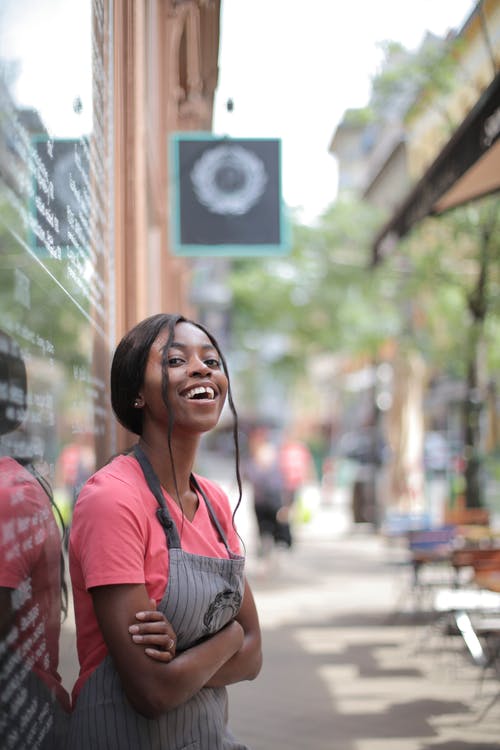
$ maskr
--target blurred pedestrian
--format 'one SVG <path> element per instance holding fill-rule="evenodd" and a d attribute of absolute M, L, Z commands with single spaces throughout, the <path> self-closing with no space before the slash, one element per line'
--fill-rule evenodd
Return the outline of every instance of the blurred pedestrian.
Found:
<path fill-rule="evenodd" d="M 249 441 L 249 454 L 245 466 L 245 476 L 252 488 L 253 502 L 259 537 L 259 556 L 264 557 L 269 556 L 275 544 L 291 548 L 292 540 L 288 510 L 286 506 L 285 485 L 279 462 L 279 454 L 276 446 L 269 438 L 267 428 L 259 427 L 252 432 Z"/>
<path fill-rule="evenodd" d="M 237 477 L 241 495 L 238 464 L 237 423 L 225 361 L 215 339 L 202 326 L 177 315 L 158 314 L 140 322 L 119 342 L 111 368 L 111 404 L 120 423 L 140 437 L 129 454 L 117 456 L 86 482 L 76 502 L 70 541 L 70 566 L 74 596 L 80 674 L 74 689 L 74 705 L 68 747 L 72 750 L 117 750 L 126 746 L 139 750 L 155 748 L 214 750 L 244 750 L 245 746 L 233 738 L 227 724 L 227 684 L 255 678 L 261 666 L 261 636 L 254 600 L 244 573 L 244 562 L 228 499 L 217 484 L 192 472 L 201 436 L 217 425 L 227 395 L 233 413 Z M 150 598 L 158 610 L 159 622 L 152 621 Z M 160 625 L 169 627 L 161 637 Z"/>

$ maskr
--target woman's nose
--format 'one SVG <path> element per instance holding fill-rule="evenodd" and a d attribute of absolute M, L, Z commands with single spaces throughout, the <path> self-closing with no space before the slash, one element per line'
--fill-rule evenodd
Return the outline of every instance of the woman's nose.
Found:
<path fill-rule="evenodd" d="M 205 376 L 210 373 L 210 369 L 203 360 L 197 357 L 193 357 L 189 363 L 189 374 L 192 376 L 198 375 Z"/>

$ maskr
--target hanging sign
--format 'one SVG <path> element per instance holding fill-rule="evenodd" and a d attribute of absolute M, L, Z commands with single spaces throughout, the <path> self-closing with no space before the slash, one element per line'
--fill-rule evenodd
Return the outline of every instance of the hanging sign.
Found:
<path fill-rule="evenodd" d="M 279 139 L 244 139 L 222 138 L 203 133 L 187 133 L 172 135 L 170 158 L 172 210 L 171 214 L 172 250 L 175 255 L 192 256 L 257 256 L 283 254 L 289 251 L 289 238 L 281 192 L 281 144 Z"/>

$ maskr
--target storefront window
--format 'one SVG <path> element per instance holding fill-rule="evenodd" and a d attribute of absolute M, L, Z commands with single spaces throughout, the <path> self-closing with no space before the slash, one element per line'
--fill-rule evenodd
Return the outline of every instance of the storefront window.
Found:
<path fill-rule="evenodd" d="M 0 748 L 57 748 L 76 668 L 71 602 L 66 601 L 61 562 L 67 554 L 61 528 L 70 526 L 72 507 L 80 485 L 113 451 L 108 402 L 109 343 L 113 332 L 113 263 L 110 207 L 112 203 L 110 91 L 108 0 L 2 0 L 0 7 L 0 705 Z M 68 606 L 68 619 L 61 618 L 61 605 Z"/>

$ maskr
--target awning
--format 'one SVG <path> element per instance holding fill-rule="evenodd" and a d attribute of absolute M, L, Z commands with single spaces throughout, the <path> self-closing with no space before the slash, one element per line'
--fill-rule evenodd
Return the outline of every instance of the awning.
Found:
<path fill-rule="evenodd" d="M 378 234 L 373 245 L 373 262 L 377 263 L 394 248 L 399 238 L 403 237 L 417 222 L 429 215 L 438 214 L 493 192 L 500 190 L 500 74 L 497 74 L 455 133 L 395 213 Z"/>

